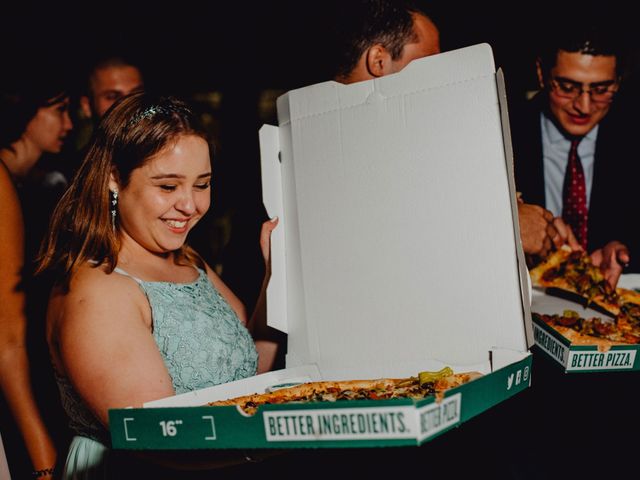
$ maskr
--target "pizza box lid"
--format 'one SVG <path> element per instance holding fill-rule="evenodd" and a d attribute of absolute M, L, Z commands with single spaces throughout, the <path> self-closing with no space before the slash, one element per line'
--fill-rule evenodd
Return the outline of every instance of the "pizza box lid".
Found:
<path fill-rule="evenodd" d="M 417 60 L 399 73 L 347 86 L 331 81 L 291 91 L 278 98 L 278 127 L 264 126 L 260 132 L 264 202 L 269 214 L 281 220 L 272 237 L 272 275 L 267 298 L 269 325 L 288 333 L 287 367 L 316 364 L 324 378 L 374 378 L 386 374 L 415 374 L 416 370 L 434 368 L 441 362 L 450 365 L 487 365 L 491 351 L 502 349 L 525 352 L 532 343 L 528 289 L 528 275 L 520 245 L 509 129 L 502 72 L 496 73 L 490 45 L 481 44 Z"/>

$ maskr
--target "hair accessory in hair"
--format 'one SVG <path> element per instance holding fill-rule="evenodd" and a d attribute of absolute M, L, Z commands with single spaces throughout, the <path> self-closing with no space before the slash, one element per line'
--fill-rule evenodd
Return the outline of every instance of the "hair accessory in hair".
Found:
<path fill-rule="evenodd" d="M 186 107 L 169 104 L 167 105 L 153 105 L 149 106 L 140 112 L 136 114 L 131 118 L 127 124 L 127 127 L 130 127 L 136 124 L 145 119 L 151 118 L 157 114 L 163 114 L 168 116 L 175 113 L 184 115 L 191 113 Z"/>

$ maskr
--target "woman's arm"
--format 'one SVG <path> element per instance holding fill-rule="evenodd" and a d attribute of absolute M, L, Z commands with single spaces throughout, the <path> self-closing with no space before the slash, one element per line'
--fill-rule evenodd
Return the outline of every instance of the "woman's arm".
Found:
<path fill-rule="evenodd" d="M 25 442 L 34 470 L 40 470 L 54 467 L 56 460 L 56 450 L 38 410 L 31 387 L 29 367 L 26 345 L 26 324 L 24 292 L 20 288 L 24 250 L 23 226 L 20 207 L 15 190 L 5 169 L 0 164 L 0 216 L 3 220 L 3 226 L 0 230 L 0 306 L 0 382 L 0 386 Z"/>
<path fill-rule="evenodd" d="M 68 293 L 56 291 L 52 297 L 49 308 L 48 320 L 52 325 L 52 341 L 57 360 L 80 396 L 88 407 L 104 425 L 108 427 L 108 410 L 112 408 L 139 407 L 145 402 L 175 395 L 171 379 L 151 331 L 151 311 L 145 295 L 132 278 L 116 274 L 107 275 L 102 269 L 85 266 L 73 276 Z"/>

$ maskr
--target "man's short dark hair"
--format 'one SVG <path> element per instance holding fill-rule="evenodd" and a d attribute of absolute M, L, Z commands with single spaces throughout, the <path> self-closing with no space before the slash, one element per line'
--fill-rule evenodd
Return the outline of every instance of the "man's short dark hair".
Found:
<path fill-rule="evenodd" d="M 334 77 L 346 76 L 354 69 L 363 53 L 370 47 L 376 44 L 382 44 L 389 52 L 394 61 L 401 55 L 403 47 L 412 40 L 414 35 L 412 13 L 425 13 L 413 0 L 346 0 L 340 5 L 337 14 L 338 22 L 335 34 L 336 62 Z"/>
<path fill-rule="evenodd" d="M 624 69 L 624 55 L 620 39 L 611 29 L 603 25 L 586 24 L 582 22 L 577 22 L 572 25 L 565 24 L 546 37 L 539 55 L 544 76 L 548 77 L 551 69 L 555 66 L 558 52 L 562 50 L 569 53 L 578 53 L 596 56 L 616 56 L 616 72 L 621 77 Z"/>

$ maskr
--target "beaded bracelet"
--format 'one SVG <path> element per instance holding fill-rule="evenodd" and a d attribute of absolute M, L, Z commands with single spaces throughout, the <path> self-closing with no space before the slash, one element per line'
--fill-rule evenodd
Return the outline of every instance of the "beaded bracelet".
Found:
<path fill-rule="evenodd" d="M 32 476 L 35 478 L 39 478 L 48 475 L 53 475 L 55 471 L 55 465 L 54 467 L 37 470 L 32 471 Z"/>

